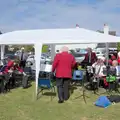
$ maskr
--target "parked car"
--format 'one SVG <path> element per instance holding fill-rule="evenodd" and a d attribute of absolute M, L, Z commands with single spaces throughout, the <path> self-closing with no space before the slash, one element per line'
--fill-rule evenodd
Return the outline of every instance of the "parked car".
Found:
<path fill-rule="evenodd" d="M 15 60 L 16 58 L 17 57 L 13 54 L 5 54 L 5 59 L 8 58 L 12 59 L 10 60 Z"/>
<path fill-rule="evenodd" d="M 27 60 L 27 62 L 26 60 L 27 64 L 31 64 L 32 69 L 35 69 L 35 55 L 30 55 Z M 43 64 L 50 63 L 51 61 L 51 57 L 46 56 L 43 54 L 42 53 L 40 63 Z"/>
<path fill-rule="evenodd" d="M 75 52 L 74 50 L 70 50 L 70 52 L 75 58 L 77 63 L 78 62 L 82 62 L 84 60 L 86 52 Z"/>
<path fill-rule="evenodd" d="M 104 57 L 105 56 L 105 52 L 101 51 L 96 51 L 96 56 L 99 57 Z"/>

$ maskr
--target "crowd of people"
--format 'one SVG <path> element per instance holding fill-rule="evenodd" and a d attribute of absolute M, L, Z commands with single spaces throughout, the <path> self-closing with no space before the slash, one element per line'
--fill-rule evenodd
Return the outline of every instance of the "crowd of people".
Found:
<path fill-rule="evenodd" d="M 87 81 L 88 83 L 89 81 L 92 88 L 92 83 L 95 82 L 97 83 L 98 87 L 100 86 L 100 82 L 102 81 L 102 85 L 104 88 L 108 88 L 109 85 L 108 82 L 111 79 L 118 79 L 115 81 L 119 81 L 120 71 L 120 53 L 118 53 L 118 56 L 112 55 L 109 56 L 108 66 L 106 63 L 107 63 L 105 57 L 97 57 L 94 51 L 93 53 L 91 48 L 88 48 L 87 51 L 87 55 L 86 53 L 85 58 L 81 63 L 77 63 L 74 57 L 74 56 L 69 53 L 69 49 L 67 47 L 63 47 L 61 50 L 61 52 L 57 53 L 54 59 L 52 66 L 52 72 L 55 72 L 56 80 L 57 89 L 58 93 L 58 103 L 62 103 L 67 100 L 68 100 L 70 96 L 69 91 L 69 85 L 70 81 L 72 78 L 72 71 L 76 69 L 76 67 L 81 66 L 85 68 L 86 68 L 86 75 Z"/>
<path fill-rule="evenodd" d="M 22 48 L 22 50 L 21 54 L 17 57 L 16 58 L 15 60 L 11 60 L 8 56 L 8 58 L 6 58 L 7 63 L 6 61 L 5 64 L 1 65 L 0 72 L 0 77 L 1 75 L 0 80 L 1 85 L 0 88 L 0 92 L 4 92 L 5 91 L 10 90 L 10 88 L 14 88 L 16 85 L 15 80 L 15 76 L 12 74 L 16 72 L 18 74 L 22 74 L 24 77 L 23 77 L 25 81 L 25 75 L 26 76 L 27 76 L 25 71 L 26 63 L 27 55 L 25 51 L 24 52 L 24 48 Z M 23 86 L 27 86 L 27 82 L 26 85 L 24 84 Z M 23 84 L 23 81 L 22 82 Z"/>

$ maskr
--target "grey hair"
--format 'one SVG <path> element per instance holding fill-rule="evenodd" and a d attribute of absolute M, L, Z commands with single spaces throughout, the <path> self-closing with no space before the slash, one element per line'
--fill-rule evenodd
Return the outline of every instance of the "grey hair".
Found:
<path fill-rule="evenodd" d="M 64 46 L 61 48 L 61 52 L 68 52 L 69 50 L 70 49 L 66 46 Z"/>

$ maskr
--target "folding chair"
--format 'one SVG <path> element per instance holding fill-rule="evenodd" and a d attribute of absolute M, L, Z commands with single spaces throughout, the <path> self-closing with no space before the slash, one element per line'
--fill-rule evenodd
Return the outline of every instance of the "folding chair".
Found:
<path fill-rule="evenodd" d="M 110 92 L 110 93 L 114 90 L 119 93 L 120 93 L 118 89 L 118 84 L 117 77 L 116 76 L 112 76 L 110 75 L 106 77 L 106 81 L 107 81 L 109 85 L 108 92 Z"/>
<path fill-rule="evenodd" d="M 55 87 L 54 82 L 51 81 L 51 73 L 44 72 L 40 72 L 39 78 L 38 81 L 38 86 L 39 90 L 38 88 L 38 94 L 41 93 L 43 94 L 41 95 L 45 95 L 43 93 L 43 91 L 47 89 L 47 90 L 51 90 L 52 93 L 55 93 Z M 52 99 L 52 94 L 51 96 L 51 101 Z M 38 96 L 38 95 L 37 94 L 37 96 Z M 38 98 L 37 97 L 37 99 L 38 99 Z"/>
<path fill-rule="evenodd" d="M 31 67 L 25 67 L 24 69 L 24 73 L 27 75 L 23 75 L 23 77 L 22 84 L 23 88 L 27 88 L 31 86 L 32 78 L 32 72 Z"/>
<path fill-rule="evenodd" d="M 0 92 L 3 93 L 10 91 L 9 77 L 9 74 L 3 74 L 1 75 L 0 76 Z"/>
<path fill-rule="evenodd" d="M 23 78 L 23 74 L 16 71 L 13 72 L 13 77 L 15 81 L 15 87 L 18 87 L 22 85 Z"/>

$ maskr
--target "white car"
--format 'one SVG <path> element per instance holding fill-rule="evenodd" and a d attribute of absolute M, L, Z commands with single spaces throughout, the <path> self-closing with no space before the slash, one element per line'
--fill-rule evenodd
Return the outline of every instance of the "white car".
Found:
<path fill-rule="evenodd" d="M 51 62 L 51 58 L 50 57 L 46 57 L 42 55 L 41 58 L 40 62 L 42 63 L 40 64 L 44 64 L 46 62 Z M 29 63 L 35 64 L 35 55 L 30 55 L 27 60 L 26 62 L 31 62 Z"/>
<path fill-rule="evenodd" d="M 99 57 L 104 57 L 105 55 L 105 53 L 101 51 L 96 51 L 96 56 Z"/>

